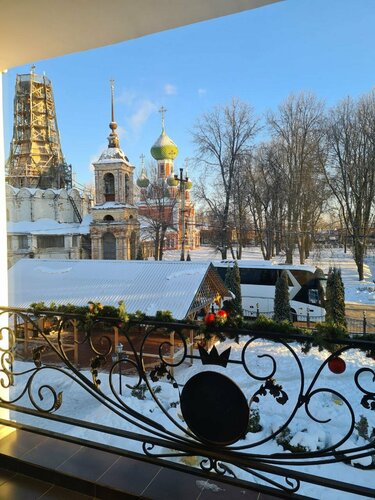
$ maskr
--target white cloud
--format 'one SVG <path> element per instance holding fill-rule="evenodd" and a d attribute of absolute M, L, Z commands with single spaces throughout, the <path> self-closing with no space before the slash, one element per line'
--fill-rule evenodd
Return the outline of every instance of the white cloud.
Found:
<path fill-rule="evenodd" d="M 139 102 L 137 107 L 138 109 L 130 116 L 129 121 L 131 128 L 135 131 L 139 130 L 140 127 L 147 121 L 150 116 L 157 108 L 156 103 L 146 99 Z"/>
<path fill-rule="evenodd" d="M 201 97 L 205 95 L 206 95 L 207 91 L 207 90 L 203 88 L 199 88 L 198 91 L 197 90 L 199 96 Z"/>
<path fill-rule="evenodd" d="M 119 139 L 125 138 L 123 137 L 126 137 L 126 131 L 123 127 L 118 125 L 117 129 L 116 130 L 117 135 L 118 133 Z"/>
<path fill-rule="evenodd" d="M 136 91 L 129 89 L 124 88 L 118 96 L 115 96 L 115 103 L 123 104 L 127 106 L 131 106 L 133 104 L 137 97 L 137 95 Z"/>
<path fill-rule="evenodd" d="M 170 83 L 168 83 L 164 85 L 164 91 L 166 95 L 176 95 L 177 93 L 177 87 L 174 85 Z"/>

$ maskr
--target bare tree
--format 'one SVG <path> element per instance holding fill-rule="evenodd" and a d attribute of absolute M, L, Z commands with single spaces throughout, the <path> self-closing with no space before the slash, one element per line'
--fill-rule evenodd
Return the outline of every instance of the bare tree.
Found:
<path fill-rule="evenodd" d="M 151 181 L 147 189 L 142 191 L 140 198 L 141 203 L 139 207 L 139 212 L 142 222 L 143 228 L 143 232 L 147 239 L 151 239 L 154 243 L 154 256 L 155 260 L 162 260 L 164 252 L 166 237 L 168 229 L 176 229 L 177 223 L 177 216 L 176 212 L 178 197 L 177 190 L 175 193 L 168 189 L 167 184 L 162 179 L 158 179 L 156 175 L 155 169 L 152 169 Z"/>
<path fill-rule="evenodd" d="M 264 259 L 269 260 L 276 253 L 280 252 L 282 244 L 283 225 L 286 187 L 284 184 L 286 179 L 280 166 L 281 163 L 278 157 L 278 144 L 274 141 L 259 145 L 252 161 L 247 164 L 246 175 L 248 187 L 247 198 L 247 202 L 252 218 L 256 235 L 259 242 Z"/>
<path fill-rule="evenodd" d="M 374 218 L 373 212 L 375 196 L 375 90 L 361 97 L 358 101 L 347 98 L 331 109 L 327 120 L 327 137 L 328 159 L 322 162 L 326 179 L 340 207 L 340 211 L 348 233 L 352 240 L 354 259 L 358 270 L 359 280 L 363 280 L 364 276 L 363 267 L 367 240 Z"/>
<path fill-rule="evenodd" d="M 239 164 L 234 173 L 232 200 L 230 212 L 230 227 L 233 227 L 235 232 L 236 246 L 237 244 L 236 252 L 235 252 L 232 244 L 230 248 L 233 258 L 238 259 L 242 259 L 242 249 L 246 246 L 251 228 L 250 215 L 247 202 L 249 189 L 248 177 L 247 174 L 248 166 L 251 162 L 251 154 L 243 154 L 239 160 Z"/>
<path fill-rule="evenodd" d="M 197 147 L 197 156 L 199 161 L 205 165 L 205 182 L 201 183 L 196 192 L 202 201 L 206 203 L 217 220 L 220 238 L 219 246 L 223 259 L 227 258 L 227 250 L 230 245 L 230 206 L 233 201 L 236 173 L 241 164 L 241 159 L 243 155 L 248 153 L 257 130 L 257 120 L 254 116 L 252 108 L 246 103 L 233 99 L 229 105 L 216 107 L 213 111 L 206 113 L 196 122 L 193 133 L 193 139 Z"/>
<path fill-rule="evenodd" d="M 267 119 L 272 136 L 278 147 L 277 159 L 279 163 L 278 167 L 283 174 L 285 181 L 282 185 L 286 187 L 285 197 L 285 250 L 287 263 L 293 263 L 293 252 L 297 243 L 300 253 L 300 262 L 304 264 L 307 244 L 303 236 L 306 232 L 305 228 L 313 225 L 319 211 L 319 203 L 315 203 L 322 182 L 319 178 L 319 168 L 324 131 L 323 124 L 323 103 L 311 94 L 301 93 L 297 95 L 290 95 L 279 107 L 277 113 L 269 113 Z M 315 204 L 311 211 L 311 203 Z"/>

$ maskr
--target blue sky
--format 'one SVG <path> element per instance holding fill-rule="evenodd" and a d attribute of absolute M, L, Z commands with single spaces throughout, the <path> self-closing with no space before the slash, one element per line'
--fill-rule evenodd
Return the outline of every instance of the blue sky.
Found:
<path fill-rule="evenodd" d="M 36 73 L 44 72 L 52 80 L 63 152 L 68 163 L 72 163 L 78 182 L 85 183 L 91 181 L 90 163 L 96 159 L 105 147 L 110 117 L 110 78 L 115 79 L 116 107 L 115 113 L 120 132 L 121 146 L 138 171 L 142 152 L 146 157 L 146 164 L 151 159 L 149 151 L 160 132 L 160 105 L 166 106 L 166 131 L 179 147 L 179 155 L 175 163 L 177 168 L 183 165 L 185 157 L 194 157 L 194 148 L 189 131 L 200 114 L 237 97 L 250 103 L 259 115 L 271 108 L 275 108 L 290 92 L 304 90 L 313 91 L 329 105 L 348 95 L 357 96 L 370 90 L 375 85 L 375 0 L 287 0 L 270 6 L 145 37 L 128 42 L 36 63 Z M 29 72 L 30 65 L 12 69 L 4 76 L 5 134 L 6 148 L 11 140 L 14 86 L 16 74 Z"/>

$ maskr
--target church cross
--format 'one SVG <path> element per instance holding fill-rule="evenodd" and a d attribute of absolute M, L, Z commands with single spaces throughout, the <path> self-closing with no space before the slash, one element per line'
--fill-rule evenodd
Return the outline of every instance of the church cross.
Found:
<path fill-rule="evenodd" d="M 162 128 L 164 131 L 164 116 L 167 110 L 163 105 L 159 110 L 160 114 L 161 112 L 162 122 Z"/>
<path fill-rule="evenodd" d="M 114 80 L 112 79 L 110 80 L 111 92 L 111 119 L 113 123 L 114 121 Z"/>

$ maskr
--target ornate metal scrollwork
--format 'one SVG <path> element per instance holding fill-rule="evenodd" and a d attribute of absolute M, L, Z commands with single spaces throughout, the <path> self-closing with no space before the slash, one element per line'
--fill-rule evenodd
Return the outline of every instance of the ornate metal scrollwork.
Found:
<path fill-rule="evenodd" d="M 177 460 L 190 460 L 203 471 L 235 478 L 247 474 L 265 483 L 291 493 L 299 489 L 301 482 L 292 472 L 281 473 L 279 468 L 347 462 L 375 455 L 375 437 L 370 435 L 367 444 L 350 445 L 360 414 L 356 414 L 357 403 L 369 414 L 375 410 L 375 378 L 374 361 L 369 357 L 369 365 L 356 369 L 352 377 L 358 400 L 355 404 L 335 386 L 327 387 L 325 374 L 332 359 L 354 349 L 375 350 L 375 342 L 340 341 L 340 349 L 326 356 L 314 373 L 306 373 L 295 336 L 290 344 L 284 335 L 278 338 L 248 331 L 241 332 L 245 339 L 240 352 L 230 347 L 220 352 L 214 345 L 210 351 L 201 346 L 195 351 L 188 345 L 186 332 L 198 328 L 191 324 L 159 322 L 143 319 L 118 323 L 118 319 L 101 318 L 92 314 L 88 318 L 43 311 L 38 317 L 26 311 L 5 310 L 12 315 L 10 326 L 1 329 L 1 338 L 8 338 L 8 346 L 0 349 L 0 381 L 2 388 L 10 388 L 10 398 L 1 398 L 1 404 L 11 406 L 21 402 L 39 414 L 53 413 L 57 416 L 64 405 L 64 392 L 47 381 L 48 369 L 68 378 L 138 432 L 119 429 L 117 435 L 141 442 L 144 453 L 149 456 Z M 275 441 L 281 444 L 297 415 L 303 414 L 308 423 L 320 425 L 330 424 L 335 416 L 331 413 L 326 415 L 318 408 L 323 400 L 327 408 L 337 404 L 336 418 L 346 419 L 346 426 L 341 436 L 315 450 L 303 449 L 286 449 L 270 454 L 261 453 L 262 445 Z M 247 431 L 252 413 L 258 407 L 260 412 L 265 401 L 280 409 L 279 426 L 258 432 Z M 81 331 L 75 342 L 82 355 L 87 373 L 71 361 L 64 340 L 69 323 L 75 320 Z M 280 363 L 275 352 L 276 347 L 283 350 L 288 359 L 288 369 L 293 381 L 280 382 Z M 140 409 L 140 404 L 132 405 L 130 397 L 144 399 L 146 394 L 161 418 L 155 418 Z M 31 349 L 28 359 L 34 364 L 18 371 L 14 368 L 25 340 Z M 172 395 L 167 404 L 158 390 L 158 383 L 169 384 Z M 21 334 L 29 328 L 35 333 L 35 338 L 22 339 Z M 120 338 L 125 346 L 125 354 L 117 353 L 116 344 Z M 39 318 L 51 319 L 49 328 L 39 326 Z M 183 363 L 196 364 L 192 370 L 182 370 Z M 55 361 L 48 361 L 53 353 Z M 276 475 L 282 476 L 278 483 Z"/>

